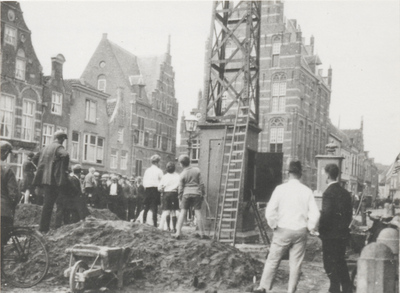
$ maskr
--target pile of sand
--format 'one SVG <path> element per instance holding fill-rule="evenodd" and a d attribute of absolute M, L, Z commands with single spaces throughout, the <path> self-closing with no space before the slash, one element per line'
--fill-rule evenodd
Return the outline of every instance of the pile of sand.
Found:
<path fill-rule="evenodd" d="M 55 281 L 62 282 L 66 281 L 62 274 L 69 264 L 69 255 L 65 254 L 65 249 L 77 244 L 92 244 L 101 246 L 118 247 L 126 246 L 132 249 L 130 260 L 143 259 L 144 265 L 140 268 L 128 270 L 124 278 L 125 284 L 134 283 L 139 287 L 144 286 L 153 286 L 159 289 L 168 290 L 191 287 L 193 278 L 197 277 L 200 283 L 209 288 L 211 287 L 223 289 L 243 287 L 251 284 L 254 275 L 259 279 L 264 265 L 246 254 L 231 246 L 209 240 L 200 240 L 187 235 L 181 240 L 174 240 L 170 234 L 147 225 L 122 221 L 105 221 L 89 217 L 86 221 L 62 227 L 52 231 L 46 236 L 52 261 L 49 273 Z M 280 271 L 277 277 L 277 282 L 287 277 Z"/>

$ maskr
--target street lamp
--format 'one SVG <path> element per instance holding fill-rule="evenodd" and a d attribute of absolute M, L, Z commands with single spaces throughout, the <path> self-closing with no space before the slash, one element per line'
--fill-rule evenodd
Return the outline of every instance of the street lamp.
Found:
<path fill-rule="evenodd" d="M 190 157 L 192 146 L 192 134 L 196 131 L 198 122 L 198 120 L 194 115 L 190 115 L 183 121 L 185 121 L 185 125 L 186 131 L 187 132 L 189 133 L 189 137 L 187 141 L 188 145 L 188 153 L 189 157 Z"/>

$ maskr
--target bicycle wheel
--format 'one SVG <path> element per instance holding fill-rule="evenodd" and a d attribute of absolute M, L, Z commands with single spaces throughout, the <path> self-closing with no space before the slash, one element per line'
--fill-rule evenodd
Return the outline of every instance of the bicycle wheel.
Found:
<path fill-rule="evenodd" d="M 12 231 L 10 239 L 3 247 L 2 264 L 2 274 L 7 282 L 17 287 L 29 288 L 40 282 L 45 276 L 49 267 L 49 257 L 44 243 L 40 235 L 34 230 L 21 228 L 17 228 Z"/>

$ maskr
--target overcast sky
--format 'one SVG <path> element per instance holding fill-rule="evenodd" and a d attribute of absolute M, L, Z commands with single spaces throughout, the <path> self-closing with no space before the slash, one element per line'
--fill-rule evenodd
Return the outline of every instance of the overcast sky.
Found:
<path fill-rule="evenodd" d="M 315 37 L 315 48 L 323 63 L 322 67 L 326 71 L 330 64 L 333 69 L 333 80 L 330 113 L 330 118 L 336 126 L 340 120 L 340 128 L 359 128 L 362 115 L 364 119 L 364 129 L 365 149 L 380 163 L 391 164 L 400 151 L 400 9 L 398 0 L 384 1 L 285 1 L 285 14 L 288 19 L 297 19 L 308 44 L 311 34 Z M 182 112 L 188 113 L 196 104 L 198 90 L 203 88 L 205 41 L 210 31 L 212 1 L 169 1 L 155 2 L 149 1 L 99 2 L 95 1 L 53 2 L 22 1 L 21 5 L 27 25 L 32 32 L 33 45 L 46 75 L 50 74 L 51 62 L 50 58 L 59 53 L 65 55 L 64 78 L 79 78 L 101 39 L 103 33 L 108 33 L 108 38 L 136 55 L 161 54 L 165 52 L 169 33 L 171 36 L 171 47 L 172 61 L 176 76 L 175 84 L 176 96 L 180 104 L 180 116 Z"/>

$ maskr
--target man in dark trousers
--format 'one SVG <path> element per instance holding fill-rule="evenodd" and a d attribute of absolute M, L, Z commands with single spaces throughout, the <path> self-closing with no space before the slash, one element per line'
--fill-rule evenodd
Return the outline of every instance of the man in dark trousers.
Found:
<path fill-rule="evenodd" d="M 80 164 L 77 164 L 72 167 L 73 173 L 69 178 L 70 182 L 69 197 L 69 201 L 68 208 L 70 216 L 70 222 L 75 223 L 86 218 L 90 213 L 84 200 L 82 193 L 80 181 L 80 175 L 82 171 L 82 168 Z"/>
<path fill-rule="evenodd" d="M 10 229 L 13 227 L 14 213 L 19 200 L 19 193 L 16 179 L 14 171 L 10 167 L 9 165 L 4 162 L 12 151 L 12 145 L 8 142 L 4 141 L 0 141 L 1 149 L 1 211 L 1 244 L 2 246 L 8 241 Z"/>
<path fill-rule="evenodd" d="M 322 241 L 323 261 L 325 270 L 330 280 L 330 284 L 329 293 L 352 293 L 352 286 L 345 258 L 346 245 L 350 235 L 350 231 L 349 226 L 352 220 L 352 201 L 350 193 L 342 187 L 337 180 L 340 172 L 337 164 L 328 164 L 325 168 L 325 172 L 327 176 L 327 182 L 328 186 L 323 195 L 322 204 L 322 208 L 319 226 L 320 237 Z"/>
<path fill-rule="evenodd" d="M 65 139 L 67 139 L 67 134 L 62 131 L 58 131 L 54 133 L 54 141 L 36 154 L 32 160 L 37 167 L 37 171 L 32 185 L 43 186 L 44 198 L 44 203 L 41 216 L 39 231 L 47 233 L 49 231 L 52 212 L 54 204 L 58 196 L 66 197 L 68 192 L 67 187 L 69 183 L 68 176 L 69 155 L 62 145 Z M 64 206 L 60 205 L 57 207 L 55 227 L 61 226 Z"/>

